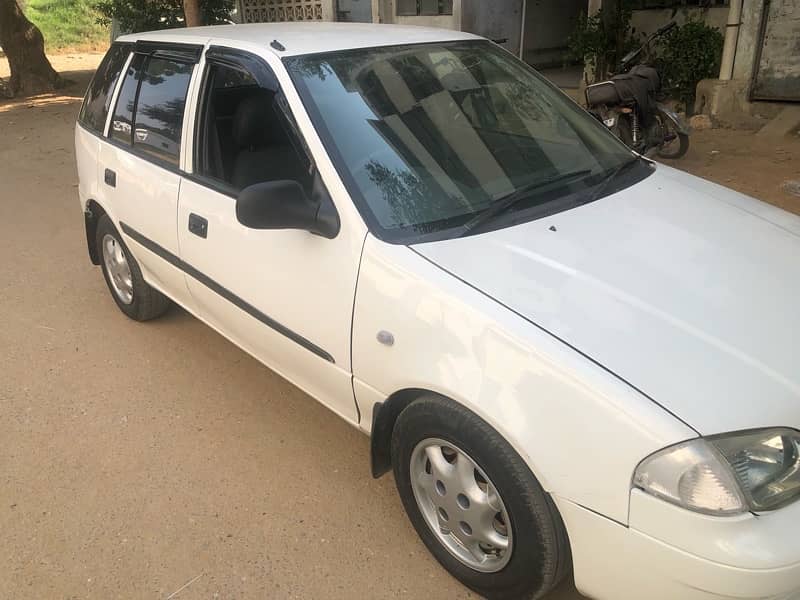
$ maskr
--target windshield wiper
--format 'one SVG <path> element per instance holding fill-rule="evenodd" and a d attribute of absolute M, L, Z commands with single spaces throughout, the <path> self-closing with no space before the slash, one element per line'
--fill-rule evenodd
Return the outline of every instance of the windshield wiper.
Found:
<path fill-rule="evenodd" d="M 462 237 L 482 225 L 493 220 L 498 216 L 513 207 L 517 203 L 530 197 L 531 193 L 537 190 L 555 184 L 582 177 L 592 172 L 588 169 L 573 171 L 555 176 L 550 178 L 528 184 L 508 194 L 497 199 L 487 208 L 466 222 L 462 227 L 462 231 L 458 237 Z"/>
<path fill-rule="evenodd" d="M 631 166 L 639 162 L 643 158 L 636 156 L 631 159 L 624 162 L 615 168 L 600 182 L 586 201 L 581 204 L 588 204 L 598 199 L 608 187 L 610 183 Z"/>

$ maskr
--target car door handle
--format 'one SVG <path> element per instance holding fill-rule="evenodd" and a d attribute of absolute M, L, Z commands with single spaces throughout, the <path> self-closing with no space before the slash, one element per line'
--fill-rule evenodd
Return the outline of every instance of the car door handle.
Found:
<path fill-rule="evenodd" d="M 106 168 L 104 172 L 104 180 L 107 185 L 111 187 L 116 187 L 116 174 L 113 170 Z"/>
<path fill-rule="evenodd" d="M 207 238 L 208 224 L 208 220 L 194 213 L 190 213 L 188 223 L 188 228 L 190 232 L 202 238 Z"/>

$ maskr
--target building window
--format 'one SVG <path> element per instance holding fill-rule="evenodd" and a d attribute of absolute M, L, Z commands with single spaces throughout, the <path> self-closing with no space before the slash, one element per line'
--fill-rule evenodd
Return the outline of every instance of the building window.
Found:
<path fill-rule="evenodd" d="M 422 16 L 449 15 L 453 15 L 453 0 L 397 0 L 397 16 Z"/>

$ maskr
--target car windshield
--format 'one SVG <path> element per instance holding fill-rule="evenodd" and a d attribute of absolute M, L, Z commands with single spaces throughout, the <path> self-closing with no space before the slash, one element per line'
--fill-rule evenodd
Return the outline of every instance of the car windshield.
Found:
<path fill-rule="evenodd" d="M 524 188 L 524 201 L 515 202 L 504 212 L 541 217 L 543 205 L 551 214 L 575 204 L 560 201 L 599 184 L 606 175 L 631 160 L 631 152 L 582 109 L 511 54 L 484 40 L 381 47 L 290 57 L 283 60 L 348 190 L 374 234 L 387 241 L 406 243 L 459 235 L 459 229 L 495 203 Z M 557 185 L 536 186 L 539 182 L 564 182 Z"/>

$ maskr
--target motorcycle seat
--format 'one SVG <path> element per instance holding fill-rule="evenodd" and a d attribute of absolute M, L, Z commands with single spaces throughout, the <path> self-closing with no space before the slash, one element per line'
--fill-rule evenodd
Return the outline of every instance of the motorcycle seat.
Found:
<path fill-rule="evenodd" d="M 613 76 L 610 80 L 587 86 L 585 93 L 588 106 L 595 106 L 602 105 L 611 106 L 635 102 L 644 110 L 648 108 L 650 98 L 660 89 L 660 78 L 656 69 L 642 65 L 637 65 L 627 73 Z"/>

